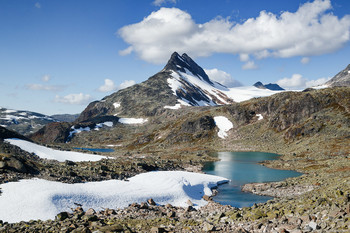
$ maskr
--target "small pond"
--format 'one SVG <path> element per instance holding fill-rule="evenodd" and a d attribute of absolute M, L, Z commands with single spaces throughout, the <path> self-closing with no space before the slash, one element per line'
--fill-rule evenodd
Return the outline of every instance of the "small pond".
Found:
<path fill-rule="evenodd" d="M 114 149 L 104 148 L 75 148 L 73 149 L 81 150 L 85 150 L 95 152 L 102 152 L 107 153 L 114 152 Z"/>
<path fill-rule="evenodd" d="M 263 182 L 280 181 L 290 177 L 300 176 L 302 174 L 297 172 L 288 170 L 280 170 L 268 168 L 257 163 L 266 160 L 278 159 L 279 155 L 270 153 L 258 152 L 220 152 L 215 154 L 221 161 L 207 163 L 203 169 L 205 173 L 224 177 L 230 179 L 231 181 L 218 187 L 219 194 L 212 199 L 224 205 L 230 205 L 236 207 L 244 207 L 251 206 L 255 203 L 260 203 L 265 202 L 270 199 L 273 199 L 271 197 L 255 195 L 253 194 L 240 191 L 243 184 L 257 182 Z"/>

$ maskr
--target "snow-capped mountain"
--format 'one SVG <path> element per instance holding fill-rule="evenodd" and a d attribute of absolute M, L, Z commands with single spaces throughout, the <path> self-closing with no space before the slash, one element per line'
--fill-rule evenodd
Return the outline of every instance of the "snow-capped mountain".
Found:
<path fill-rule="evenodd" d="M 14 110 L 0 107 L 0 124 L 1 126 L 19 133 L 25 135 L 36 132 L 38 130 L 47 124 L 51 122 L 55 122 L 58 121 L 49 116 L 34 112 L 19 110 Z"/>
<path fill-rule="evenodd" d="M 331 79 L 325 83 L 325 85 L 330 87 L 341 86 L 350 86 L 350 63 L 345 69 L 340 72 Z"/>
<path fill-rule="evenodd" d="M 159 72 L 145 81 L 114 93 L 104 98 L 100 101 L 96 101 L 89 104 L 79 117 L 76 122 L 85 121 L 98 116 L 111 115 L 121 117 L 133 117 L 137 116 L 141 117 L 157 115 L 169 109 L 178 109 L 184 106 L 213 106 L 233 103 L 243 101 L 255 97 L 268 96 L 277 93 L 268 89 L 260 89 L 253 86 L 229 88 L 221 84 L 210 79 L 203 69 L 186 54 L 180 55 L 176 52 L 174 52 L 165 67 Z"/>
<path fill-rule="evenodd" d="M 190 58 L 186 53 L 181 56 L 175 52 L 172 55 L 162 72 L 166 72 L 170 74 L 170 76 L 167 81 L 174 94 L 178 99 L 177 105 L 173 106 L 164 106 L 167 108 L 176 108 L 182 104 L 184 105 L 199 106 L 212 106 L 233 103 L 234 101 L 224 93 L 228 88 L 217 82 L 212 81 L 201 67 Z"/>

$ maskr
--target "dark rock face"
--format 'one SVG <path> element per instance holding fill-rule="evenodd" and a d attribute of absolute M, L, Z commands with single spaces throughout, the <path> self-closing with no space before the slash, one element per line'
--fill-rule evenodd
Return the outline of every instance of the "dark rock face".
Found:
<path fill-rule="evenodd" d="M 253 86 L 254 86 L 260 89 L 266 89 L 266 88 L 263 83 L 262 83 L 260 81 L 256 82 Z"/>
<path fill-rule="evenodd" d="M 31 139 L 42 143 L 65 143 L 69 135 L 71 125 L 73 124 L 66 122 L 54 122 L 56 123 L 51 123 L 47 125 L 43 128 L 41 129 L 37 132 L 30 136 Z"/>
<path fill-rule="evenodd" d="M 213 117 L 209 116 L 204 116 L 197 119 L 196 119 L 192 121 L 188 121 L 184 122 L 181 126 L 181 131 L 185 133 L 191 133 L 191 134 L 199 132 L 208 131 L 209 131 L 215 128 L 216 125 L 214 120 Z"/>
<path fill-rule="evenodd" d="M 332 86 L 330 87 L 341 86 L 350 86 L 350 63 L 346 68 L 333 77 L 332 79 L 325 83 L 327 85 Z"/>
<path fill-rule="evenodd" d="M 7 129 L 1 126 L 0 127 L 0 141 L 4 139 L 11 138 L 17 138 L 19 139 L 30 140 L 24 136 L 23 136 L 18 133 Z"/>
<path fill-rule="evenodd" d="M 164 68 L 166 70 L 180 71 L 181 72 L 186 73 L 186 69 L 196 76 L 197 76 L 204 81 L 212 85 L 213 85 L 213 83 L 209 78 L 203 69 L 196 63 L 185 53 L 181 56 L 176 52 L 174 52 L 171 57 L 167 64 Z"/>
<path fill-rule="evenodd" d="M 282 88 L 277 84 L 268 83 L 270 84 L 266 84 L 265 87 L 270 90 L 277 90 L 275 91 L 280 90 L 286 90 Z"/>

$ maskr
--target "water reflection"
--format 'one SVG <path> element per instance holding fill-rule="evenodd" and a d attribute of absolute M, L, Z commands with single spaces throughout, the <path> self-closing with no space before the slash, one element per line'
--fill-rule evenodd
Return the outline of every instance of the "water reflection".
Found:
<path fill-rule="evenodd" d="M 259 196 L 248 193 L 241 192 L 241 187 L 243 184 L 255 182 L 260 182 L 279 181 L 287 178 L 301 175 L 300 173 L 293 171 L 271 169 L 256 163 L 266 160 L 270 160 L 278 158 L 279 155 L 270 153 L 258 152 L 220 152 L 216 154 L 221 161 L 206 164 L 203 170 L 207 173 L 215 175 L 222 176 L 231 180 L 229 183 L 219 186 L 219 194 L 213 199 L 222 204 L 238 207 L 250 206 L 256 203 L 265 202 L 272 198 L 264 196 Z"/>

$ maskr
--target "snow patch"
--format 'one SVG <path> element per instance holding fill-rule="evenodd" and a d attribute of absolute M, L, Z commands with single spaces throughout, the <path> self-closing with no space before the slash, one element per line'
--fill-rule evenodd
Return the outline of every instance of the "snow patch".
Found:
<path fill-rule="evenodd" d="M 113 103 L 113 106 L 116 108 L 118 108 L 122 105 L 118 102 L 114 102 L 116 103 Z"/>
<path fill-rule="evenodd" d="M 5 139 L 6 142 L 8 142 L 13 145 L 17 146 L 26 151 L 30 153 L 33 153 L 42 158 L 53 160 L 56 160 L 60 162 L 64 162 L 66 160 L 75 161 L 73 162 L 88 161 L 97 161 L 108 157 L 98 155 L 82 153 L 78 152 L 68 151 L 64 151 L 56 150 L 46 147 L 35 144 L 31 142 L 19 139 Z"/>
<path fill-rule="evenodd" d="M 263 118 L 262 114 L 256 114 L 256 115 L 258 118 L 258 120 L 263 120 Z"/>
<path fill-rule="evenodd" d="M 138 118 L 120 118 L 119 121 L 120 123 L 125 124 L 142 124 L 148 121 L 148 119 Z"/>
<path fill-rule="evenodd" d="M 179 109 L 183 106 L 191 106 L 190 104 L 182 100 L 178 100 L 178 103 L 174 106 L 164 106 L 164 108 L 168 109 L 172 109 L 174 110 Z"/>
<path fill-rule="evenodd" d="M 82 127 L 75 129 L 75 127 L 73 126 L 71 127 L 72 131 L 70 131 L 70 133 L 68 137 L 68 139 L 71 139 L 75 133 L 80 133 L 84 131 L 91 131 L 90 127 L 84 127 L 84 128 Z"/>
<path fill-rule="evenodd" d="M 8 109 L 3 112 L 5 113 L 16 113 L 18 111 L 14 110 Z"/>
<path fill-rule="evenodd" d="M 157 204 L 164 205 L 169 203 L 175 206 L 187 207 L 186 200 L 191 200 L 195 207 L 206 206 L 207 202 L 201 198 L 204 194 L 210 196 L 212 193 L 211 188 L 215 187 L 219 184 L 229 181 L 225 178 L 211 175 L 178 171 L 156 171 L 137 175 L 129 179 L 129 181 L 113 180 L 72 184 L 68 184 L 40 179 L 22 180 L 18 182 L 11 182 L 0 185 L 2 192 L 0 199 L 0 219 L 11 223 L 22 221 L 28 221 L 32 219 L 40 219 L 42 220 L 53 219 L 59 212 L 68 211 L 75 207 L 74 203 L 79 203 L 85 211 L 90 208 L 97 210 L 104 208 L 123 208 L 134 202 L 140 203 L 152 198 Z"/>
<path fill-rule="evenodd" d="M 177 104 L 174 106 L 164 106 L 165 109 L 170 109 L 174 110 L 179 109 L 181 108 L 181 104 L 179 104 L 181 103 Z"/>
<path fill-rule="evenodd" d="M 215 116 L 214 119 L 215 123 L 219 129 L 218 136 L 219 137 L 223 139 L 228 136 L 227 133 L 233 126 L 232 122 L 225 117 L 223 116 Z"/>

